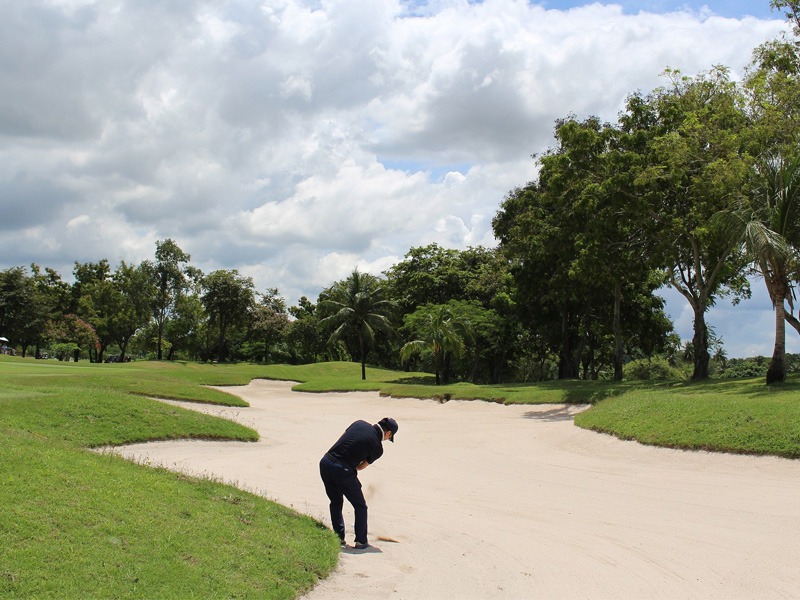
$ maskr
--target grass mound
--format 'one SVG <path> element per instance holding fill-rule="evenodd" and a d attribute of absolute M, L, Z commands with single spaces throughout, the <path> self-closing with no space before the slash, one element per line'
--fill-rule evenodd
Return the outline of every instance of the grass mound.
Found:
<path fill-rule="evenodd" d="M 787 383 L 765 386 L 762 378 L 737 380 L 715 380 L 699 383 L 683 383 L 633 390 L 600 403 L 575 418 L 575 423 L 582 427 L 651 445 L 697 450 L 705 450 L 752 454 L 767 454 L 800 459 L 800 403 L 798 397 L 800 386 L 796 377 L 792 377 Z"/>

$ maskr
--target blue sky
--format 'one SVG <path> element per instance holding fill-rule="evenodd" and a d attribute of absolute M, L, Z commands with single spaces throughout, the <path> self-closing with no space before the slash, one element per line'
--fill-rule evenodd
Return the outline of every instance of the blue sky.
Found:
<path fill-rule="evenodd" d="M 553 122 L 570 114 L 615 120 L 628 94 L 657 87 L 667 66 L 691 75 L 721 63 L 740 76 L 755 47 L 788 29 L 781 16 L 770 12 L 768 1 L 624 2 L 613 4 L 518 0 L 433 0 L 417 4 L 393 0 L 181 0 L 27 0 L 0 3 L 0 57 L 0 134 L 0 268 L 37 263 L 70 278 L 74 261 L 136 262 L 152 257 L 156 241 L 172 237 L 192 258 L 192 263 L 206 272 L 231 267 L 252 278 L 259 290 L 276 286 L 291 305 L 304 295 L 314 300 L 321 289 L 358 268 L 378 275 L 399 261 L 411 247 L 437 243 L 444 247 L 495 246 L 490 224 L 507 192 L 536 178 L 534 155 L 553 145 Z M 756 281 L 753 300 L 732 309 L 724 299 L 709 314 L 709 322 L 723 338 L 730 357 L 772 353 L 772 312 Z M 668 309 L 682 338 L 691 338 L 691 317 L 683 300 L 667 291 Z"/>
<path fill-rule="evenodd" d="M 748 15 L 764 19 L 781 18 L 781 13 L 772 11 L 767 0 L 710 0 L 706 1 L 654 0 L 621 0 L 613 3 L 621 6 L 625 13 L 634 15 L 642 11 L 656 13 L 664 13 L 688 9 L 700 13 L 707 7 L 713 14 L 725 17 L 740 18 Z M 592 3 L 570 0 L 547 0 L 539 3 L 547 8 L 563 10 Z M 611 4 L 611 2 L 602 2 L 602 4 Z"/>

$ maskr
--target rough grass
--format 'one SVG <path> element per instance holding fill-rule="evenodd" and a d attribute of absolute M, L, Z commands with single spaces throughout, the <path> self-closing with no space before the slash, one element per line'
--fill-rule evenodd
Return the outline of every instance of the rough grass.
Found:
<path fill-rule="evenodd" d="M 154 439 L 198 437 L 249 441 L 257 439 L 257 432 L 232 422 L 169 406 L 144 395 L 166 396 L 206 402 L 216 400 L 231 404 L 243 404 L 238 398 L 199 386 L 198 382 L 242 383 L 250 377 L 244 373 L 217 374 L 209 366 L 142 363 L 127 365 L 88 365 L 3 358 L 0 362 L 0 470 L 0 596 L 11 598 L 293 598 L 310 588 L 337 564 L 338 538 L 318 522 L 258 496 L 215 482 L 142 467 L 114 456 L 89 452 L 88 447 Z"/>

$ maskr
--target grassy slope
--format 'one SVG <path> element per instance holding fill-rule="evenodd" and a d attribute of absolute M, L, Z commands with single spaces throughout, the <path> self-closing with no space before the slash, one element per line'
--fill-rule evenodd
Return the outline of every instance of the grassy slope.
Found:
<path fill-rule="evenodd" d="M 576 417 L 575 422 L 579 426 L 616 435 L 624 439 L 634 439 L 646 444 L 689 449 L 697 449 L 755 454 L 771 454 L 789 458 L 800 458 L 800 380 L 795 375 L 786 383 L 766 386 L 761 378 L 755 379 L 711 381 L 700 383 L 681 383 L 663 387 L 630 391 L 601 403 Z"/>
<path fill-rule="evenodd" d="M 312 586 L 335 566 L 339 551 L 336 536 L 315 521 L 266 500 L 219 483 L 181 476 L 162 470 L 144 469 L 119 458 L 91 453 L 85 447 L 156 439 L 192 437 L 255 440 L 256 432 L 234 423 L 169 406 L 142 396 L 149 395 L 243 404 L 237 397 L 200 387 L 196 383 L 246 383 L 252 374 L 216 371 L 195 365 L 167 365 L 146 363 L 119 365 L 66 364 L 3 358 L 0 362 L 0 477 L 0 596 L 12 598 L 165 598 L 214 597 L 291 598 Z"/>

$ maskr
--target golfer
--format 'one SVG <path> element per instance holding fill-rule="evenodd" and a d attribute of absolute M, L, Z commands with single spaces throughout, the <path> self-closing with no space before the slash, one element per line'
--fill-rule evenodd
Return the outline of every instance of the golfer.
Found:
<path fill-rule="evenodd" d="M 342 512 L 344 496 L 352 505 L 355 512 L 355 548 L 359 550 L 369 548 L 367 537 L 367 505 L 364 498 L 357 472 L 362 470 L 382 456 L 383 452 L 382 441 L 389 440 L 393 442 L 398 429 L 398 424 L 394 419 L 386 417 L 373 426 L 362 420 L 352 423 L 323 457 L 320 462 L 320 472 L 330 504 L 330 512 L 332 527 L 339 537 L 342 547 L 346 546 L 345 537 L 345 528 Z"/>

